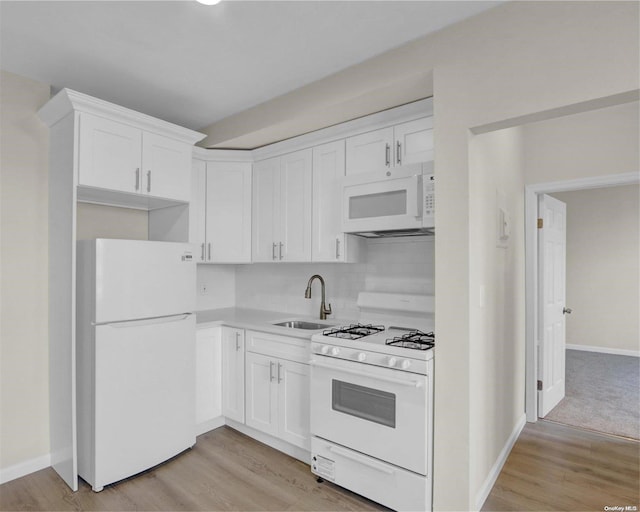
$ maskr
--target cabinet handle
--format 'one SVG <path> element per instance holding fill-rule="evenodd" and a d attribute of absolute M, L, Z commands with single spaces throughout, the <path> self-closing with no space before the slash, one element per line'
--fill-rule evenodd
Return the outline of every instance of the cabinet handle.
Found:
<path fill-rule="evenodd" d="M 147 171 L 147 192 L 151 192 L 151 170 Z"/>
<path fill-rule="evenodd" d="M 274 379 L 273 374 L 273 367 L 275 363 L 274 364 L 271 360 L 269 363 L 269 379 L 271 383 Z"/>
<path fill-rule="evenodd" d="M 283 258 L 283 245 L 284 245 L 281 241 L 279 244 L 279 260 L 282 260 Z"/>
<path fill-rule="evenodd" d="M 279 384 L 282 380 L 281 375 L 281 369 L 282 365 L 283 364 L 279 363 L 277 365 L 277 381 Z"/>
<path fill-rule="evenodd" d="M 340 242 L 339 238 L 336 238 L 336 259 L 338 260 L 340 257 Z"/>
<path fill-rule="evenodd" d="M 135 189 L 137 192 L 140 188 L 140 168 L 136 168 L 135 175 Z"/>
<path fill-rule="evenodd" d="M 277 243 L 276 245 L 275 241 L 272 245 L 272 259 L 275 260 L 277 259 L 276 252 Z"/>
<path fill-rule="evenodd" d="M 390 165 L 390 145 L 387 143 L 385 146 L 385 164 L 388 168 Z"/>
<path fill-rule="evenodd" d="M 236 341 L 236 351 L 239 351 L 241 347 L 240 344 L 239 340 L 240 334 L 241 333 L 237 332 L 235 333 Z"/>
<path fill-rule="evenodd" d="M 397 164 L 401 164 L 401 150 L 402 146 L 400 141 L 397 141 L 396 146 L 396 160 Z"/>
<path fill-rule="evenodd" d="M 208 261 L 211 261 L 211 243 L 208 243 Z"/>
<path fill-rule="evenodd" d="M 204 241 L 201 245 L 201 261 L 205 261 L 205 244 Z"/>

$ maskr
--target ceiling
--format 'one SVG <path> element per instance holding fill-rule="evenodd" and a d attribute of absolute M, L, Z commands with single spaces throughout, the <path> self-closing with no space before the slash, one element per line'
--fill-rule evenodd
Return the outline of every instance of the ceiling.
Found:
<path fill-rule="evenodd" d="M 67 87 L 193 129 L 198 129 L 313 82 L 434 31 L 483 11 L 500 3 L 496 1 L 254 1 L 226 0 L 216 6 L 205 6 L 193 1 L 4 1 L 0 2 L 0 66 L 4 69 L 51 85 L 54 91 Z"/>

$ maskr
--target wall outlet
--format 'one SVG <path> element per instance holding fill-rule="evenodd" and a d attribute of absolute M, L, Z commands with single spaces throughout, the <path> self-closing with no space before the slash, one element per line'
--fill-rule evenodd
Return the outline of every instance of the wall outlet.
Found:
<path fill-rule="evenodd" d="M 199 289 L 200 287 L 200 294 L 203 295 L 207 295 L 208 293 L 208 288 L 206 283 L 201 283 Z"/>

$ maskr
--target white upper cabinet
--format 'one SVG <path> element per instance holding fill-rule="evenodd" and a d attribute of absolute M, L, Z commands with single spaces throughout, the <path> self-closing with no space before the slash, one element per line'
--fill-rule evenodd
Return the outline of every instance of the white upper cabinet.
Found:
<path fill-rule="evenodd" d="M 312 165 L 312 153 L 310 148 L 301 151 L 258 162 L 254 165 L 253 176 L 253 262 L 277 261 L 311 261 Z"/>
<path fill-rule="evenodd" d="M 206 191 L 207 200 L 206 211 L 206 230 L 207 252 L 208 261 L 216 263 L 251 263 L 251 227 L 252 167 L 250 162 L 207 162 Z"/>
<path fill-rule="evenodd" d="M 192 153 L 192 145 L 104 118 L 83 112 L 80 116 L 79 154 L 79 185 L 172 199 L 187 202 L 190 197 L 190 172 Z"/>
<path fill-rule="evenodd" d="M 192 166 L 192 185 L 189 222 L 189 241 L 197 246 L 196 261 L 200 263 L 251 263 L 251 193 L 252 167 L 250 162 L 233 161 L 229 162 L 194 159 Z"/>
<path fill-rule="evenodd" d="M 351 176 L 361 174 L 377 174 L 382 173 L 388 176 L 392 176 L 394 167 L 416 164 L 433 160 L 433 117 L 423 118 L 361 134 L 346 139 L 346 175 Z"/>

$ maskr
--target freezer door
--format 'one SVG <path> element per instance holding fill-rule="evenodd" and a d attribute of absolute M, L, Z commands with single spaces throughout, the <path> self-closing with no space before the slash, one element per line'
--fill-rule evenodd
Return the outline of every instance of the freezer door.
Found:
<path fill-rule="evenodd" d="M 97 326 L 95 343 L 94 464 L 95 479 L 92 483 L 95 489 L 143 471 L 168 459 L 195 444 L 195 315 L 191 314 L 152 321 L 129 322 Z"/>
<path fill-rule="evenodd" d="M 194 311 L 196 299 L 196 268 L 190 244 L 148 241 L 97 239 L 95 243 L 95 276 L 96 308 L 95 323 L 103 323 L 135 319 L 158 317 Z"/>

